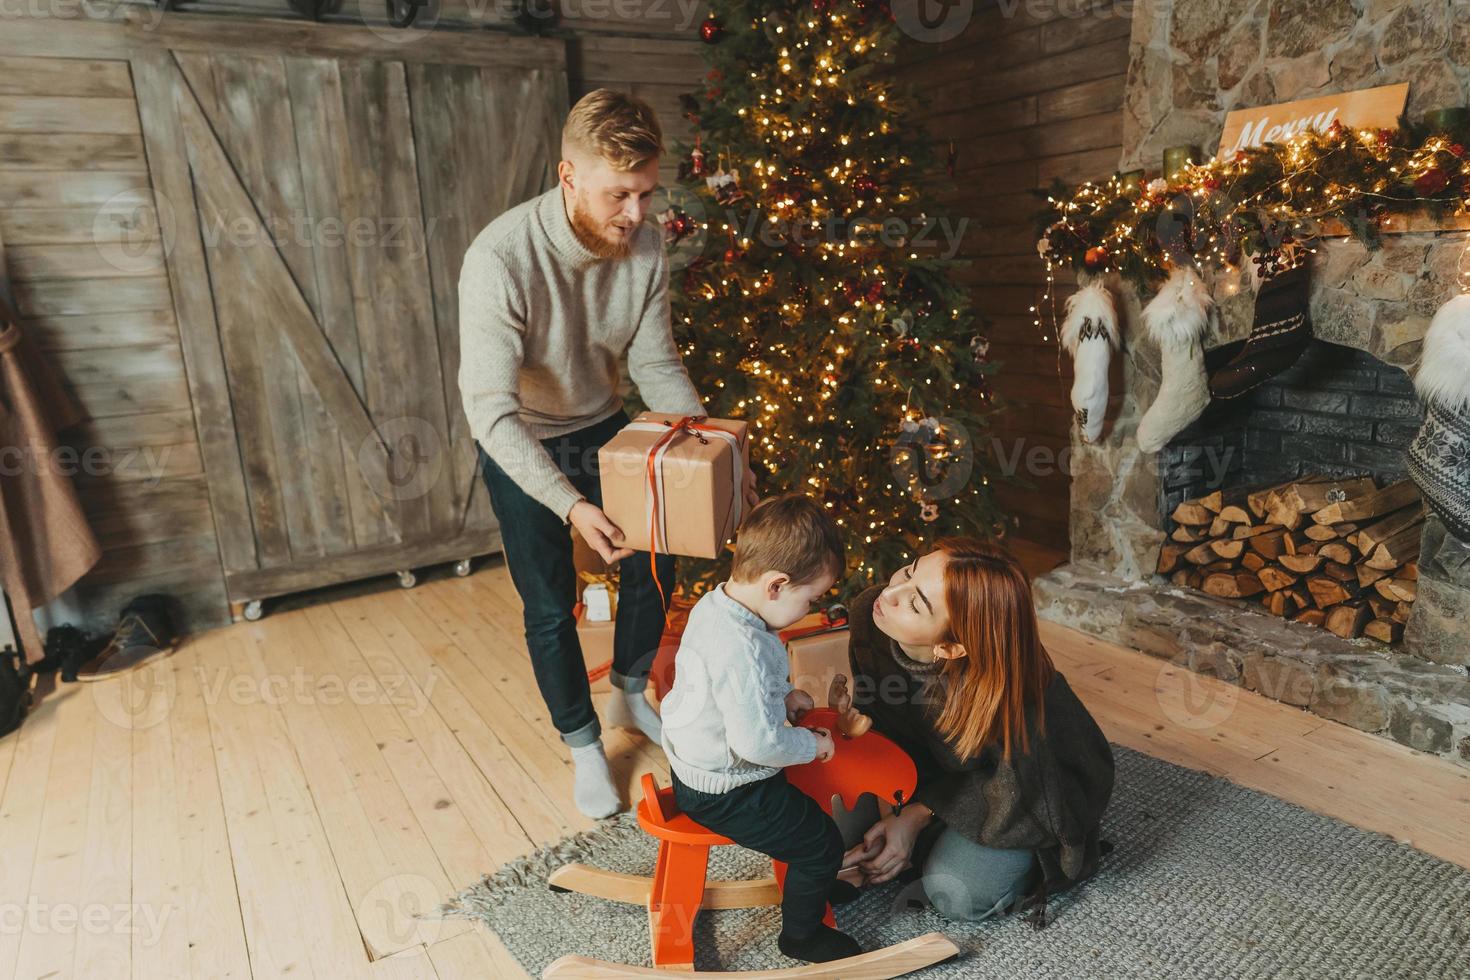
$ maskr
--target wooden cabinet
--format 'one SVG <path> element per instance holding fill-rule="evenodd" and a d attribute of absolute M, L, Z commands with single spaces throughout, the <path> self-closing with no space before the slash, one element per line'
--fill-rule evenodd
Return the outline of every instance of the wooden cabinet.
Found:
<path fill-rule="evenodd" d="M 285 22 L 173 16 L 130 32 L 134 83 L 228 597 L 239 602 L 495 551 L 500 545 L 458 395 L 457 281 L 463 254 L 473 237 L 495 214 L 552 186 L 567 103 L 565 56 L 561 41 L 469 32 L 405 32 Z"/>

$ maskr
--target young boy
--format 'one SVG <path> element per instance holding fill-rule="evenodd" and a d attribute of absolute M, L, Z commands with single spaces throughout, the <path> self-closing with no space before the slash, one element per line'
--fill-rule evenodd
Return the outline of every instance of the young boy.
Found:
<path fill-rule="evenodd" d="M 777 943 L 783 955 L 820 963 L 861 953 L 854 939 L 821 923 L 827 902 L 855 898 L 856 889 L 837 878 L 845 848 L 838 827 L 816 802 L 787 781 L 783 767 L 830 759 L 835 749 L 829 732 L 785 725 L 813 706 L 810 696 L 789 686 L 789 658 L 776 632 L 796 622 L 831 587 L 844 565 L 843 545 L 836 527 L 813 499 L 797 494 L 766 500 L 752 510 L 739 531 L 730 579 L 701 597 L 692 610 L 676 658 L 675 683 L 661 705 L 664 748 L 672 769 L 675 799 L 680 809 L 705 828 L 787 864 L 782 903 L 783 927 Z"/>

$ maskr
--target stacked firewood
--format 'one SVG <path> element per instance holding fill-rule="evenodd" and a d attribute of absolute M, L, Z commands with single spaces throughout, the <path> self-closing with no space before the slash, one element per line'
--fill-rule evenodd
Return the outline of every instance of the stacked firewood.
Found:
<path fill-rule="evenodd" d="M 1388 644 L 1400 640 L 1417 588 L 1419 551 L 1425 513 L 1418 488 L 1408 479 L 1379 488 L 1370 476 L 1342 480 L 1312 475 L 1279 486 L 1220 491 L 1178 505 L 1173 514 L 1174 529 L 1160 552 L 1158 571 L 1174 583 L 1218 596 L 1259 601 L 1272 614 L 1321 627 L 1345 638 L 1368 636 Z"/>

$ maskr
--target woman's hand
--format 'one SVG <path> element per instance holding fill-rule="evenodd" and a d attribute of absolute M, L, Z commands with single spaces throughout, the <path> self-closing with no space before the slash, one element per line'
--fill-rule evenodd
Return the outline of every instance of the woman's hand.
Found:
<path fill-rule="evenodd" d="M 814 700 L 810 694 L 801 689 L 794 689 L 785 697 L 786 718 L 791 724 L 796 725 L 804 715 L 815 708 Z"/>
<path fill-rule="evenodd" d="M 890 880 L 910 866 L 914 847 L 919 833 L 932 817 L 932 813 L 921 805 L 910 805 L 901 813 L 884 816 L 868 830 L 864 837 L 863 850 L 865 855 L 857 855 L 858 847 L 847 853 L 851 857 L 857 859 L 870 884 L 880 884 Z"/>

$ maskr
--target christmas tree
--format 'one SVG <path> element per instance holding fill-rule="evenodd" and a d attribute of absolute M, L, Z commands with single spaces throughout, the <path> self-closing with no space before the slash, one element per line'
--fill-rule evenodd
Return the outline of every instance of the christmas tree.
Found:
<path fill-rule="evenodd" d="M 936 539 L 949 534 L 1000 535 L 1005 527 L 988 489 L 995 479 L 981 438 L 993 409 L 986 378 L 995 370 L 963 289 L 951 279 L 953 219 L 942 226 L 920 199 L 921 180 L 936 175 L 932 150 L 908 118 L 912 100 L 892 78 L 893 57 L 901 36 L 885 3 L 817 0 L 737 0 L 715 4 L 701 27 L 709 68 L 704 89 L 683 99 L 695 132 L 693 144 L 680 144 L 680 183 L 659 215 L 671 247 L 673 323 L 686 365 L 712 416 L 751 421 L 751 459 L 763 495 L 802 490 L 824 503 L 846 534 L 850 561 L 837 586 L 847 596 L 910 560 Z M 724 569 L 685 561 L 686 580 L 718 581 Z"/>

